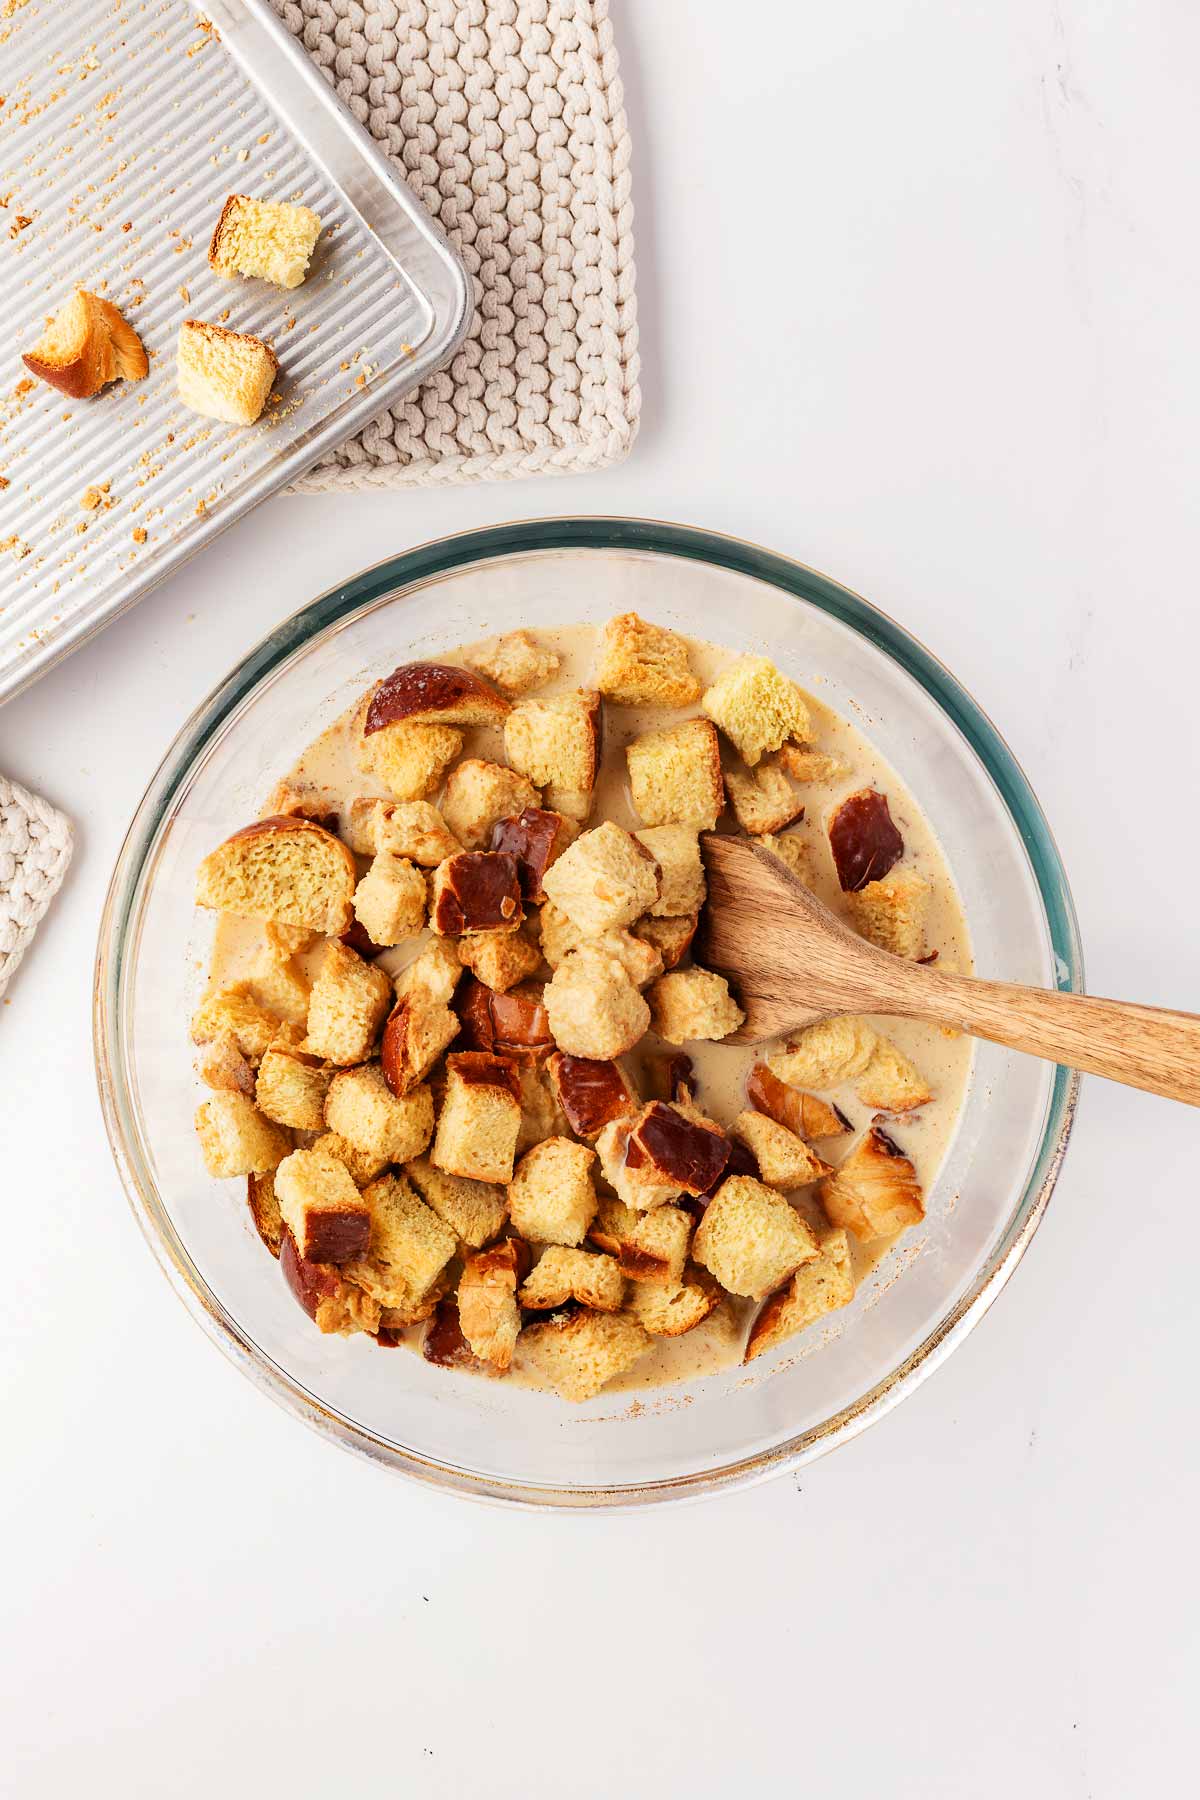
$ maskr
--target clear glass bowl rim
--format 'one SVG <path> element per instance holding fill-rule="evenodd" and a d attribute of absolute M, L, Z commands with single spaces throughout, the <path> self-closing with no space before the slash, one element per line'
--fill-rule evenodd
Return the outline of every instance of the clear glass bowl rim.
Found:
<path fill-rule="evenodd" d="M 129 1087 L 122 1027 L 125 990 L 142 882 L 176 795 L 211 738 L 254 689 L 319 635 L 361 610 L 473 563 L 557 549 L 634 550 L 699 561 L 768 583 L 784 595 L 815 605 L 865 638 L 912 676 L 956 727 L 995 785 L 1028 856 L 1045 914 L 1060 989 L 1083 991 L 1083 961 L 1077 920 L 1066 874 L 1046 818 L 1017 760 L 987 715 L 935 655 L 872 603 L 812 567 L 743 540 L 682 524 L 611 516 L 568 516 L 518 521 L 436 539 L 362 570 L 286 618 L 246 656 L 183 725 L 142 797 L 117 858 L 101 917 L 94 977 L 93 1026 L 97 1084 L 110 1146 L 135 1217 L 163 1271 L 194 1318 L 254 1383 L 282 1406 L 340 1445 L 440 1490 L 532 1508 L 621 1510 L 746 1486 L 804 1465 L 867 1428 L 915 1389 L 968 1334 L 1007 1282 L 1045 1213 L 1066 1150 L 1078 1096 L 1079 1076 L 1062 1066 L 1055 1070 L 1045 1126 L 1022 1193 L 1002 1236 L 966 1293 L 907 1358 L 848 1408 L 798 1437 L 724 1465 L 659 1482 L 590 1491 L 495 1481 L 380 1440 L 328 1410 L 252 1347 L 193 1268 L 172 1227 L 140 1151 Z"/>

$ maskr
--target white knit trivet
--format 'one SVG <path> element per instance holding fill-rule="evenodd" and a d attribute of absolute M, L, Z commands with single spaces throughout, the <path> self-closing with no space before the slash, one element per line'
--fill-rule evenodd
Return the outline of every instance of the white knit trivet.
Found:
<path fill-rule="evenodd" d="M 71 826 L 66 818 L 30 792 L 0 776 L 0 993 L 11 978 L 65 874 L 72 852 Z"/>
<path fill-rule="evenodd" d="M 460 251 L 472 278 L 476 310 L 469 337 L 451 363 L 295 484 L 304 491 L 440 483 L 598 469 L 624 455 L 633 441 L 640 409 L 628 131 L 607 0 L 271 0 L 276 10 Z"/>

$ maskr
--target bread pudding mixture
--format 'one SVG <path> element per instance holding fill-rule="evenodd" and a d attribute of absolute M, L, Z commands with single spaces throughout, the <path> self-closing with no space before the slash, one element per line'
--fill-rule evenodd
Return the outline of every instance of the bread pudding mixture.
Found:
<path fill-rule="evenodd" d="M 516 634 L 451 651 L 441 665 L 404 665 L 313 743 L 264 804 L 264 818 L 206 858 L 197 899 L 218 911 L 208 990 L 193 1026 L 201 1076 L 213 1090 L 196 1121 L 209 1171 L 247 1179 L 252 1221 L 320 1329 L 407 1345 L 438 1361 L 586 1400 L 599 1391 L 677 1382 L 817 1337 L 901 1232 L 917 1225 L 960 1113 L 972 1044 L 913 1021 L 853 1018 L 824 1023 L 788 1042 L 747 1047 L 722 1041 L 741 1022 L 735 994 L 688 954 L 705 886 L 698 834 L 709 828 L 753 834 L 839 915 L 886 949 L 969 969 L 968 933 L 942 853 L 912 797 L 855 728 L 770 666 L 623 615 L 605 626 Z"/>

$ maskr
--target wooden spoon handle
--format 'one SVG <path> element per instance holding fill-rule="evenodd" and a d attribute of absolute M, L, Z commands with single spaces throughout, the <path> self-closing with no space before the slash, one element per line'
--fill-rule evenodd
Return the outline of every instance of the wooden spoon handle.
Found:
<path fill-rule="evenodd" d="M 929 980 L 920 984 L 920 1016 L 1055 1062 L 1200 1107 L 1200 1016 L 1136 1004 L 929 972 Z M 916 983 L 906 998 L 917 1000 Z"/>

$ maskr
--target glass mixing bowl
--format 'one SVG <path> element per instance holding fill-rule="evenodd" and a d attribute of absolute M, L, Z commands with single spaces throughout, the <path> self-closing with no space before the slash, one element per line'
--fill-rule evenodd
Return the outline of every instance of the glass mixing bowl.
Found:
<path fill-rule="evenodd" d="M 1069 1135 L 1077 1081 L 1066 1071 L 981 1043 L 959 1129 L 928 1203 L 928 1219 L 864 1282 L 851 1308 L 756 1363 L 668 1390 L 605 1394 L 582 1406 L 379 1350 L 369 1339 L 323 1338 L 301 1312 L 250 1227 L 241 1186 L 205 1178 L 190 1121 L 199 1097 L 187 1035 L 213 925 L 193 904 L 194 873 L 203 853 L 257 813 L 272 782 L 369 681 L 396 664 L 515 627 L 596 621 L 630 608 L 738 651 L 766 653 L 863 728 L 926 809 L 960 889 L 981 975 L 1067 989 L 1082 985 L 1077 929 L 1063 868 L 1037 801 L 998 733 L 948 672 L 889 618 L 824 575 L 755 547 L 693 529 L 628 519 L 538 520 L 449 538 L 377 565 L 304 607 L 250 653 L 182 729 L 137 811 L 114 873 L 101 925 L 95 991 L 95 1040 L 101 1097 L 114 1154 L 135 1212 L 159 1262 L 193 1315 L 257 1385 L 333 1440 L 435 1487 L 527 1505 L 575 1507 L 651 1504 L 745 1484 L 800 1465 L 860 1431 L 911 1391 L 965 1335 L 1006 1283 L 1045 1210 Z"/>

